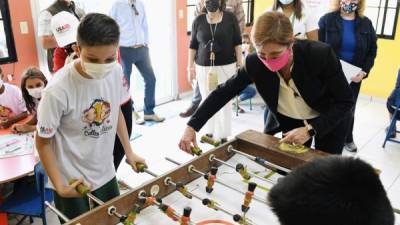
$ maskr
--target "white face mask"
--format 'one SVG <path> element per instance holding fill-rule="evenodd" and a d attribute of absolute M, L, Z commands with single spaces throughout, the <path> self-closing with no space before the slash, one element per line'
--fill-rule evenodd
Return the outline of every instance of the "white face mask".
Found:
<path fill-rule="evenodd" d="M 280 3 L 284 5 L 287 5 L 292 3 L 294 1 L 292 0 L 279 0 Z"/>
<path fill-rule="evenodd" d="M 82 64 L 83 70 L 91 77 L 94 79 L 99 79 L 97 80 L 103 79 L 110 74 L 110 73 L 115 67 L 117 63 L 116 61 L 106 64 L 89 63 L 82 61 L 81 60 Z"/>
<path fill-rule="evenodd" d="M 248 44 L 242 44 L 242 52 L 246 54 L 248 54 L 248 52 L 250 45 Z"/>
<path fill-rule="evenodd" d="M 39 87 L 37 88 L 27 88 L 27 90 L 30 96 L 34 97 L 32 98 L 40 99 L 42 95 L 42 90 L 43 92 L 44 87 Z"/>

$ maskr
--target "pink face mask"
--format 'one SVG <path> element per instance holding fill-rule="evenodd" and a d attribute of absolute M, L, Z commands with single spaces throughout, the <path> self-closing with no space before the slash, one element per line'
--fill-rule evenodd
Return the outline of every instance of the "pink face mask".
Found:
<path fill-rule="evenodd" d="M 263 59 L 259 56 L 258 56 L 261 61 L 270 71 L 275 72 L 276 72 L 283 68 L 288 63 L 290 56 L 291 50 L 289 47 L 280 57 L 273 59 Z"/>

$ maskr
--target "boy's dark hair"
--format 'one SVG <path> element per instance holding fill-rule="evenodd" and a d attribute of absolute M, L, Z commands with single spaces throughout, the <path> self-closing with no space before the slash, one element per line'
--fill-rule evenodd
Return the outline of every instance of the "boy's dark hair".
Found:
<path fill-rule="evenodd" d="M 394 215 L 392 207 L 377 173 L 371 165 L 359 159 L 347 157 L 332 156 L 318 159 L 298 168 L 293 171 L 272 188 L 268 196 L 272 209 L 278 217 L 282 225 L 394 225 Z"/>
<path fill-rule="evenodd" d="M 26 105 L 27 109 L 31 114 L 34 113 L 35 107 L 35 103 L 33 97 L 30 95 L 29 94 L 26 88 L 26 82 L 28 79 L 32 79 L 36 78 L 42 80 L 44 84 L 44 86 L 46 86 L 48 82 L 45 76 L 39 69 L 34 67 L 29 67 L 23 74 L 21 80 L 21 89 L 22 95 Z"/>
<path fill-rule="evenodd" d="M 110 45 L 118 45 L 119 41 L 120 34 L 119 27 L 115 20 L 108 16 L 103 14 L 97 13 L 90 13 L 85 16 L 81 21 L 78 27 L 77 36 L 77 42 L 79 46 L 84 47 L 88 47 Z"/>

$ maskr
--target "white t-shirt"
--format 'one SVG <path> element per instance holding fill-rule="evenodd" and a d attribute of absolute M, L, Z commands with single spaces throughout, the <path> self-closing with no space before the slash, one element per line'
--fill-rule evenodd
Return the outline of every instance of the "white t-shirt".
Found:
<path fill-rule="evenodd" d="M 296 35 L 296 38 L 301 39 L 307 39 L 306 33 L 319 29 L 318 22 L 318 18 L 312 13 L 311 12 L 307 6 L 303 3 L 302 13 L 303 15 L 300 20 L 296 17 L 295 18 L 294 12 L 289 18 L 289 19 L 292 24 L 293 28 L 293 34 Z M 280 7 L 276 10 L 279 12 L 283 12 L 282 8 Z M 272 8 L 270 8 L 266 11 L 272 11 Z"/>
<path fill-rule="evenodd" d="M 25 103 L 22 96 L 21 90 L 16 86 L 11 84 L 5 83 L 4 82 L 5 89 L 3 93 L 4 94 L 0 94 L 0 119 L 7 119 L 11 117 L 16 116 L 22 113 L 27 111 Z"/>
<path fill-rule="evenodd" d="M 115 171 L 113 163 L 113 151 L 117 126 L 120 104 L 126 100 L 126 90 L 121 79 L 122 69 L 119 65 L 105 78 L 101 80 L 87 79 L 81 76 L 77 71 L 73 63 L 70 63 L 56 73 L 52 81 L 45 89 L 38 108 L 38 121 L 37 128 L 39 136 L 45 138 L 53 138 L 53 149 L 56 156 L 57 166 L 61 173 L 64 184 L 68 184 L 69 180 L 73 179 L 77 179 L 81 177 L 92 186 L 92 190 L 95 190 L 102 186 L 112 179 L 115 175 Z"/>
<path fill-rule="evenodd" d="M 46 10 L 42 10 L 44 11 L 41 11 L 39 16 L 38 31 L 38 36 L 48 36 L 53 35 L 53 34 L 51 30 L 51 22 L 52 16 L 50 12 Z"/>

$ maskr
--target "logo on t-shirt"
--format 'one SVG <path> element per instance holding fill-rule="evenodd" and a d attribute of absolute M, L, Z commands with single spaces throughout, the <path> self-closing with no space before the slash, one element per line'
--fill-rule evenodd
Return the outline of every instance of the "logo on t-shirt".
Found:
<path fill-rule="evenodd" d="M 108 119 L 111 113 L 111 104 L 101 99 L 97 99 L 95 100 L 94 100 L 90 107 L 83 112 L 83 121 L 86 124 L 83 130 L 84 130 L 84 135 L 96 138 L 99 138 L 101 135 L 106 133 L 112 129 L 111 121 Z"/>
<path fill-rule="evenodd" d="M 0 119 L 7 119 L 11 117 L 13 113 L 13 111 L 9 108 L 5 106 L 0 105 Z"/>

